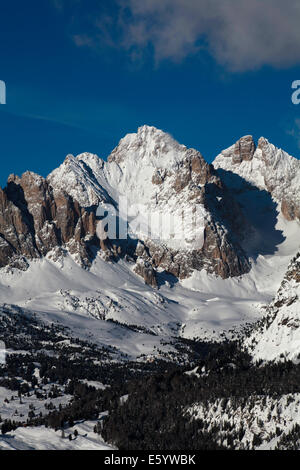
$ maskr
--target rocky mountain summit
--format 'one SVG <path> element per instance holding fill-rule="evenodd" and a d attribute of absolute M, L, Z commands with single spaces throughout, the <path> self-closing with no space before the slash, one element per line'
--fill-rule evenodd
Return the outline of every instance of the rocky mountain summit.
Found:
<path fill-rule="evenodd" d="M 126 198 L 128 209 L 137 208 L 137 201 L 143 213 L 148 213 L 158 221 L 154 227 L 154 236 L 143 229 L 149 227 L 148 223 L 139 224 L 131 235 L 138 243 L 131 243 L 125 248 L 125 252 L 142 259 L 152 268 L 166 271 L 180 278 L 188 277 L 194 270 L 205 269 L 224 278 L 239 275 L 250 270 L 250 263 L 240 244 L 247 222 L 240 208 L 216 173 L 212 165 L 207 164 L 199 152 L 179 144 L 169 135 L 153 127 L 143 126 L 134 134 L 128 134 L 113 151 L 106 162 L 90 154 L 82 154 L 75 157 L 69 156 L 63 164 L 48 177 L 49 184 L 58 189 L 63 188 L 81 204 L 87 206 L 110 203 L 117 207 L 121 197 Z M 196 206 L 201 207 L 202 215 L 197 227 L 189 226 L 189 219 L 182 227 L 182 221 L 184 214 L 191 218 Z M 170 215 L 172 219 L 173 231 L 167 238 L 164 232 L 157 236 L 163 222 Z M 195 248 L 194 242 L 196 236 L 203 237 L 202 246 Z M 140 262 L 136 269 L 141 272 Z M 185 232 L 183 237 L 181 232 L 182 228 Z"/>
<path fill-rule="evenodd" d="M 127 259 L 134 263 L 134 271 L 143 277 L 147 283 L 155 287 L 159 284 L 158 276 L 161 271 L 171 274 L 180 279 L 188 278 L 195 271 L 205 270 L 224 279 L 241 275 L 251 270 L 251 260 L 247 251 L 247 243 L 256 229 L 237 195 L 237 185 L 253 185 L 266 191 L 276 203 L 280 203 L 283 214 L 289 221 L 299 217 L 299 196 L 300 162 L 261 138 L 257 148 L 251 136 L 244 137 L 217 157 L 213 165 L 209 165 L 197 150 L 188 148 L 175 141 L 169 134 L 150 126 L 141 126 L 135 134 L 129 134 L 122 139 L 106 161 L 93 154 L 86 153 L 76 156 L 68 155 L 64 162 L 45 179 L 33 173 L 27 172 L 20 178 L 13 175 L 9 177 L 6 188 L 1 190 L 0 225 L 0 265 L 26 269 L 29 260 L 46 256 L 60 256 L 66 250 L 84 267 L 90 266 L 98 249 L 109 260 Z M 107 210 L 112 207 L 120 221 L 123 217 L 121 202 L 125 201 L 129 217 L 128 235 L 126 239 L 113 238 L 100 240 L 96 237 L 98 207 Z M 239 180 L 230 180 L 232 175 Z"/>
<path fill-rule="evenodd" d="M 221 169 L 241 177 L 243 182 L 247 182 L 257 187 L 270 193 L 275 201 L 280 204 L 282 213 L 287 220 L 300 220 L 300 161 L 277 148 L 262 136 L 259 140 L 257 146 L 254 141 L 252 136 L 244 136 L 232 146 L 222 152 L 216 158 L 213 164 L 216 169 Z"/>
<path fill-rule="evenodd" d="M 40 258 L 51 252 L 55 256 L 62 252 L 62 248 L 67 248 L 69 252 L 75 255 L 81 264 L 88 265 L 90 257 L 89 252 L 89 244 L 95 235 L 95 221 L 94 214 L 84 209 L 64 191 L 53 189 L 43 177 L 27 171 L 21 178 L 11 175 L 8 179 L 6 188 L 0 190 L 0 229 L 1 233 L 0 260 L 0 267 L 8 266 L 26 270 L 30 259 Z"/>

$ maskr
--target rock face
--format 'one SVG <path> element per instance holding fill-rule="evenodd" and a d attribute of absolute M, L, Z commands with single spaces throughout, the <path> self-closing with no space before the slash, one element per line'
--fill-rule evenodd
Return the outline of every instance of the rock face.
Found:
<path fill-rule="evenodd" d="M 258 142 L 257 149 L 251 136 L 244 136 L 240 140 L 217 156 L 214 162 L 214 168 L 231 172 L 240 176 L 244 180 L 261 189 L 268 191 L 276 202 L 280 203 L 282 213 L 287 220 L 300 220 L 300 161 L 292 157 L 282 150 L 277 148 L 266 139 L 261 137 Z"/>
<path fill-rule="evenodd" d="M 142 259 L 151 265 L 154 270 L 160 268 L 182 279 L 188 276 L 196 269 L 205 269 L 224 278 L 242 274 L 250 270 L 250 264 L 240 244 L 243 235 L 243 231 L 247 230 L 247 222 L 238 205 L 227 190 L 211 165 L 206 162 L 198 151 L 189 149 L 175 141 L 171 136 L 153 127 L 143 126 L 134 134 L 128 134 L 113 151 L 106 162 L 100 159 L 96 160 L 94 155 L 82 154 L 75 158 L 69 156 L 62 166 L 49 175 L 48 180 L 56 189 L 64 186 L 65 190 L 81 204 L 89 207 L 96 202 L 104 206 L 109 203 L 118 208 L 122 198 L 126 200 L 128 210 L 134 218 L 138 211 L 140 216 L 129 226 L 130 238 L 141 240 L 143 247 Z M 141 254 L 135 251 L 130 248 L 124 250 L 136 260 Z M 194 214 L 200 208 L 201 215 L 197 220 Z M 165 226 L 171 219 L 172 231 Z M 152 220 L 151 233 L 149 233 L 149 216 Z"/>
<path fill-rule="evenodd" d="M 44 256 L 51 251 L 65 247 L 73 254 L 77 256 L 78 261 L 85 265 L 89 264 L 89 250 L 88 246 L 95 233 L 95 218 L 93 213 L 89 213 L 80 207 L 77 201 L 73 200 L 68 194 L 60 190 L 54 190 L 44 178 L 28 171 L 20 178 L 11 174 L 8 180 L 7 187 L 0 191 L 0 235 L 1 239 L 0 256 L 0 267 L 8 265 L 22 269 L 27 269 L 27 260 Z"/>
<path fill-rule="evenodd" d="M 255 359 L 272 360 L 290 360 L 299 361 L 300 357 L 300 312 L 299 308 L 300 290 L 300 251 L 291 262 L 286 274 L 275 298 L 271 304 L 266 309 L 266 313 L 263 319 L 251 335 L 246 341 L 246 345 L 253 354 Z"/>
<path fill-rule="evenodd" d="M 251 161 L 253 158 L 256 148 L 255 144 L 253 140 L 252 136 L 245 136 L 235 143 L 233 151 L 232 162 L 235 164 L 239 164 L 244 161 Z"/>
<path fill-rule="evenodd" d="M 154 270 L 152 264 L 147 261 L 141 258 L 138 258 L 136 264 L 134 271 L 144 279 L 145 283 L 155 288 L 157 287 L 157 282 L 155 270 Z"/>
<path fill-rule="evenodd" d="M 299 194 L 300 162 L 277 149 L 265 139 L 260 138 L 257 148 L 251 136 L 245 136 L 215 159 L 215 166 L 208 164 L 197 150 L 188 148 L 178 143 L 169 135 L 153 127 L 141 126 L 135 134 L 129 134 L 122 139 L 106 161 L 92 154 L 68 155 L 62 165 L 51 173 L 46 179 L 27 171 L 21 178 L 10 175 L 6 189 L 0 191 L 0 266 L 10 265 L 26 269 L 28 259 L 43 257 L 53 250 L 66 249 L 84 266 L 89 266 L 92 258 L 91 250 L 94 242 L 107 260 L 117 260 L 122 256 L 136 262 L 135 269 L 150 285 L 157 285 L 157 272 L 165 271 L 181 279 L 188 277 L 196 270 L 203 270 L 224 278 L 242 275 L 250 270 L 250 262 L 244 249 L 243 241 L 253 229 L 252 222 L 241 207 L 238 197 L 228 184 L 219 170 L 238 175 L 243 184 L 248 182 L 271 193 L 273 198 L 281 203 L 282 212 L 289 221 L 299 217 Z M 99 239 L 96 234 L 98 210 L 116 213 L 121 225 L 128 224 L 128 234 L 121 241 L 117 235 Z"/>

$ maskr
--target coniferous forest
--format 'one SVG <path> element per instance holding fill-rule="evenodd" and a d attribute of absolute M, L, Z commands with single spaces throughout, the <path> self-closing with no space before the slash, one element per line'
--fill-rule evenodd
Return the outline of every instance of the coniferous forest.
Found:
<path fill-rule="evenodd" d="M 12 418 L 1 418 L 0 424 L 2 435 L 8 435 L 20 427 L 42 426 L 60 432 L 83 420 L 93 420 L 94 432 L 106 442 L 121 450 L 181 450 L 254 449 L 275 438 L 277 449 L 298 449 L 300 436 L 299 426 L 293 426 L 285 433 L 280 400 L 287 399 L 286 407 L 298 404 L 300 388 L 300 365 L 291 362 L 271 363 L 253 363 L 239 341 L 218 343 L 203 343 L 185 341 L 179 346 L 190 356 L 182 365 L 175 360 L 157 360 L 150 362 L 114 361 L 114 350 L 110 348 L 99 348 L 93 344 L 69 337 L 71 344 L 62 343 L 62 338 L 68 337 L 68 331 L 55 325 L 42 326 L 33 318 L 28 318 L 19 314 L 1 315 L 0 334 L 5 336 L 8 347 L 17 350 L 22 349 L 22 353 L 9 354 L 0 371 L 0 386 L 7 390 L 6 404 L 23 403 L 33 399 L 45 404 L 43 411 L 37 412 L 33 402 L 29 405 L 27 415 L 17 415 Z M 268 417 L 259 420 L 257 406 L 268 410 Z M 101 389 L 91 385 L 90 381 L 103 384 Z"/>

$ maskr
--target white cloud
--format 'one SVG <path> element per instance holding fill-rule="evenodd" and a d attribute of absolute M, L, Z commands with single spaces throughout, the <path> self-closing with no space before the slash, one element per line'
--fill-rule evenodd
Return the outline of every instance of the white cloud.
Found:
<path fill-rule="evenodd" d="M 139 57 L 149 45 L 153 48 L 155 60 L 159 62 L 166 59 L 179 62 L 189 55 L 197 53 L 204 48 L 217 62 L 232 71 L 243 71 L 256 69 L 266 65 L 277 67 L 293 66 L 300 63 L 300 0 L 128 0 L 115 0 L 109 4 L 120 8 L 107 8 L 104 15 L 103 4 L 99 1 L 98 11 L 91 13 L 83 0 L 77 0 L 83 6 L 86 13 L 94 18 L 93 26 L 87 31 L 77 31 L 73 38 L 77 45 L 95 47 L 99 44 L 122 48 L 130 52 L 132 57 Z M 60 5 L 68 0 L 54 0 Z"/>
<path fill-rule="evenodd" d="M 205 47 L 215 59 L 219 63 L 234 71 L 241 71 L 254 69 L 266 65 L 278 67 L 293 65 L 300 63 L 300 0 L 237 0 L 126 0 L 122 2 L 131 10 L 131 19 L 127 23 L 124 30 L 125 46 L 129 48 L 134 47 L 145 47 L 148 43 L 153 45 L 156 60 L 171 59 L 177 61 L 196 52 L 200 47 Z"/>

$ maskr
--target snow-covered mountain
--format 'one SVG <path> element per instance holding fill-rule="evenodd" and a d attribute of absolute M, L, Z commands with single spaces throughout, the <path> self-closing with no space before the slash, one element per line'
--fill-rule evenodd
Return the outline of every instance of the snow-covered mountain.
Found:
<path fill-rule="evenodd" d="M 193 271 L 205 268 L 209 272 L 214 272 L 224 278 L 241 274 L 248 271 L 250 267 L 248 258 L 240 245 L 247 223 L 238 205 L 224 186 L 211 165 L 207 164 L 199 152 L 179 144 L 169 135 L 153 127 L 145 126 L 139 128 L 136 134 L 128 134 L 113 151 L 106 162 L 91 154 L 81 154 L 76 157 L 68 156 L 64 163 L 49 175 L 48 182 L 58 190 L 64 190 L 84 207 L 100 204 L 112 203 L 115 207 L 119 206 L 120 198 L 125 198 L 128 209 L 134 214 L 139 208 L 142 215 L 146 214 L 151 216 L 151 233 L 146 215 L 134 229 L 132 235 L 142 242 L 135 251 L 135 255 L 142 258 L 155 269 L 160 268 L 180 278 L 188 277 Z M 197 206 L 201 211 L 200 219 L 190 223 Z M 202 236 L 202 242 L 198 250 L 196 243 Z M 166 236 L 169 220 L 172 229 Z"/>
<path fill-rule="evenodd" d="M 271 194 L 275 201 L 280 203 L 282 212 L 287 220 L 300 219 L 300 160 L 296 159 L 280 149 L 276 147 L 263 137 L 259 139 L 257 148 L 252 136 L 244 136 L 233 145 L 217 156 L 213 163 L 214 167 L 229 172 L 233 175 L 237 175 L 241 178 L 232 177 L 231 181 L 237 189 L 243 186 L 245 181 L 262 190 L 265 190 Z M 230 179 L 229 173 L 226 180 Z"/>
<path fill-rule="evenodd" d="M 153 127 L 144 126 L 123 138 L 106 161 L 93 154 L 68 155 L 65 161 L 46 178 L 27 171 L 22 177 L 9 176 L 7 187 L 0 191 L 1 274 L 0 279 L 0 302 L 14 304 L 35 312 L 48 321 L 58 320 L 86 339 L 91 334 L 95 342 L 102 344 L 114 344 L 130 357 L 155 354 L 161 341 L 165 344 L 163 350 L 175 350 L 170 343 L 172 337 L 220 339 L 223 332 L 230 337 L 233 331 L 262 318 L 261 306 L 272 302 L 292 258 L 299 249 L 299 222 L 296 217 L 298 200 L 299 162 L 260 138 L 258 148 L 248 135 L 218 156 L 213 165 L 207 164 L 199 152 L 179 144 L 169 135 Z M 170 238 L 146 233 L 143 224 L 130 227 L 130 239 L 99 241 L 96 233 L 97 225 L 96 214 L 97 206 L 106 208 L 110 205 L 119 210 L 120 197 L 125 197 L 130 209 L 140 203 L 145 212 L 161 216 L 160 223 L 170 214 L 175 222 Z M 195 234 L 203 232 L 203 246 L 195 249 L 190 231 L 184 238 L 178 237 L 182 212 L 194 209 L 195 205 L 201 206 L 203 216 Z M 293 201 L 295 211 L 286 215 L 284 201 Z"/>
<path fill-rule="evenodd" d="M 109 449 L 132 444 L 132 435 L 147 436 L 140 442 L 134 437 L 135 445 L 144 446 L 173 435 L 174 422 L 184 436 L 190 431 L 192 449 L 202 445 L 233 449 L 298 449 L 300 440 L 299 412 L 300 316 L 299 194 L 300 162 L 261 138 L 257 148 L 251 136 L 244 137 L 217 157 L 213 165 L 209 165 L 198 151 L 179 144 L 169 135 L 153 127 L 143 126 L 120 141 L 106 161 L 93 154 L 68 155 L 64 162 L 46 178 L 27 171 L 22 177 L 11 175 L 5 188 L 0 190 L 0 338 L 3 351 L 0 382 L 1 430 L 0 449 Z M 129 212 L 127 239 L 118 239 L 104 231 L 103 213 L 115 210 L 120 226 L 124 221 L 124 198 Z M 162 409 L 160 429 L 148 427 L 157 413 L 157 402 Z M 200 207 L 201 217 L 194 222 L 194 215 Z M 140 410 L 147 410 L 149 417 L 142 419 Z M 154 220 L 149 233 L 149 213 Z"/>
<path fill-rule="evenodd" d="M 252 136 L 245 136 L 230 147 L 217 156 L 213 164 L 219 174 L 235 194 L 237 199 L 241 205 L 249 209 L 248 215 L 256 229 L 256 242 L 253 246 L 253 238 L 247 246 L 254 254 L 258 244 L 268 250 L 272 246 L 276 251 L 280 245 L 281 233 L 269 229 L 273 226 L 274 217 L 278 218 L 278 211 L 287 221 L 300 220 L 300 161 L 292 157 L 282 150 L 277 148 L 265 138 L 259 138 L 257 148 Z M 251 336 L 246 342 L 255 359 L 274 360 L 297 359 L 300 351 L 299 323 L 300 319 L 299 296 L 299 253 L 291 262 L 275 297 L 268 306 L 264 306 L 261 310 L 263 318 Z M 300 244 L 300 239 L 298 235 L 298 248 Z"/>
<path fill-rule="evenodd" d="M 292 260 L 274 300 L 266 307 L 264 316 L 247 341 L 246 344 L 255 360 L 291 360 L 299 362 L 300 358 L 300 305 L 299 301 L 300 297 L 300 252 Z"/>

